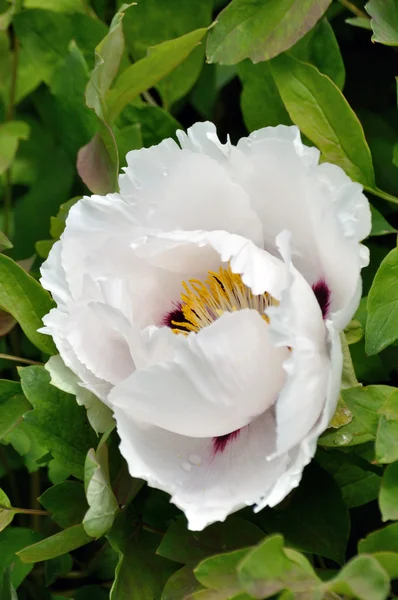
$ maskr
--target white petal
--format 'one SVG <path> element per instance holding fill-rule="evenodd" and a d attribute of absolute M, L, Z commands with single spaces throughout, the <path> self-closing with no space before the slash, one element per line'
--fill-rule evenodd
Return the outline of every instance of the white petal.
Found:
<path fill-rule="evenodd" d="M 158 428 L 134 422 L 127 417 L 124 410 L 116 408 L 115 413 L 119 435 L 121 439 L 120 449 L 128 464 L 129 470 L 132 476 L 147 480 L 149 485 L 165 491 L 172 495 L 171 501 L 184 511 L 189 522 L 190 529 L 199 530 L 216 521 L 222 521 L 231 513 L 245 506 L 259 502 L 275 484 L 282 475 L 287 458 L 283 457 L 270 461 L 266 457 L 272 452 L 274 445 L 274 424 L 271 410 L 240 432 L 237 438 L 227 444 L 223 452 L 214 452 L 214 440 L 207 438 L 195 438 L 178 435 Z"/>
<path fill-rule="evenodd" d="M 304 279 L 291 264 L 288 235 L 284 233 L 277 239 L 280 250 L 290 270 L 290 285 L 283 293 L 279 306 L 269 308 L 267 312 L 270 318 L 270 331 L 276 345 L 291 347 L 291 354 L 284 367 L 288 376 L 285 385 L 279 396 L 276 406 L 277 440 L 277 453 L 284 454 L 306 438 L 324 410 L 326 402 L 330 371 L 334 362 L 339 362 L 335 356 L 331 357 L 327 341 L 327 331 L 316 300 Z M 334 397 L 329 400 L 335 406 L 337 402 L 341 371 L 333 373 L 335 385 Z"/>
<path fill-rule="evenodd" d="M 60 355 L 56 355 L 51 357 L 45 365 L 46 370 L 50 373 L 51 379 L 51 384 L 61 390 L 76 396 L 76 400 L 79 405 L 85 406 L 89 422 L 97 434 L 107 431 L 114 423 L 111 410 L 89 390 L 83 388 L 79 385 L 79 381 L 75 374 L 65 365 Z"/>
<path fill-rule="evenodd" d="M 361 269 L 364 265 L 362 247 L 358 242 L 369 234 L 371 225 L 369 205 L 360 185 L 351 181 L 339 167 L 327 164 L 317 165 L 319 152 L 302 144 L 297 129 L 280 126 L 276 128 L 265 128 L 239 141 L 236 152 L 231 154 L 231 168 L 237 181 L 247 190 L 263 225 L 265 247 L 271 251 L 275 250 L 275 237 L 284 228 L 292 233 L 293 264 L 305 275 L 311 286 L 323 279 L 331 291 L 330 312 L 338 321 L 340 327 L 344 327 L 353 315 L 353 299 L 356 295 Z"/>
<path fill-rule="evenodd" d="M 57 241 L 51 249 L 48 257 L 41 267 L 41 277 L 40 282 L 44 289 L 49 290 L 58 306 L 64 307 L 70 299 L 70 295 L 65 273 L 61 259 L 61 242 Z"/>
<path fill-rule="evenodd" d="M 165 231 L 202 229 L 207 230 L 224 229 L 232 233 L 238 233 L 260 244 L 262 243 L 262 230 L 258 217 L 252 209 L 249 196 L 239 185 L 233 182 L 227 170 L 210 156 L 180 149 L 177 145 L 168 140 L 156 146 L 128 153 L 125 174 L 120 176 L 119 181 L 121 195 L 130 203 L 137 219 L 149 229 L 159 229 Z"/>
<path fill-rule="evenodd" d="M 202 329 L 197 335 L 181 336 L 172 358 L 169 362 L 157 364 L 150 368 L 137 370 L 132 376 L 114 387 L 109 396 L 109 403 L 123 409 L 128 417 L 184 435 L 198 437 L 221 436 L 242 428 L 273 405 L 283 384 L 284 376 L 282 364 L 288 353 L 287 348 L 273 348 L 269 338 L 269 326 L 256 311 L 247 309 L 232 313 L 226 313 L 211 325 Z"/>

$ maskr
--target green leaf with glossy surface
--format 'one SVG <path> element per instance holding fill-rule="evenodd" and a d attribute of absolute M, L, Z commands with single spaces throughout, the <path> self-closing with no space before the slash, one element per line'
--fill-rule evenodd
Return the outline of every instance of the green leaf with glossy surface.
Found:
<path fill-rule="evenodd" d="M 63 528 L 67 528 L 81 523 L 88 508 L 83 485 L 82 483 L 75 481 L 64 481 L 46 490 L 38 499 L 45 509 L 51 513 L 51 517 L 56 524 Z"/>
<path fill-rule="evenodd" d="M 398 462 L 394 462 L 387 467 L 384 473 L 380 489 L 379 502 L 380 509 L 383 521 L 392 520 L 398 520 Z"/>
<path fill-rule="evenodd" d="M 33 344 L 42 351 L 47 354 L 54 354 L 56 351 L 54 344 L 50 336 L 40 334 L 37 330 L 43 326 L 42 321 L 42 317 L 50 311 L 54 304 L 48 292 L 43 289 L 37 281 L 33 279 L 30 275 L 10 258 L 0 253 L 0 308 L 13 316 L 20 325 L 26 335 Z"/>
<path fill-rule="evenodd" d="M 17 552 L 17 554 L 22 562 L 27 563 L 35 563 L 51 559 L 60 556 L 87 544 L 93 540 L 85 531 L 83 525 L 80 524 L 64 530 L 37 543 L 27 547 Z"/>
<path fill-rule="evenodd" d="M 185 518 L 181 517 L 171 524 L 157 550 L 158 555 L 183 564 L 194 564 L 210 555 L 223 551 L 235 550 L 245 547 L 255 545 L 264 535 L 263 531 L 253 524 L 240 518 L 234 517 L 229 518 L 226 523 L 216 523 L 209 526 L 204 531 L 194 532 L 188 530 Z"/>
<path fill-rule="evenodd" d="M 366 352 L 370 355 L 376 354 L 391 344 L 398 339 L 398 251 L 395 247 L 383 260 L 377 272 L 369 292 L 367 305 L 368 315 L 366 326 Z"/>
<path fill-rule="evenodd" d="M 254 62 L 265 61 L 278 55 L 291 47 L 307 32 L 311 29 L 322 16 L 330 4 L 330 0 L 303 0 L 299 3 L 293 0 L 234 0 L 218 15 L 215 27 L 210 32 L 207 47 L 207 57 L 209 62 L 218 62 L 224 64 L 235 64 L 246 58 L 250 58 Z"/>
<path fill-rule="evenodd" d="M 373 32 L 372 41 L 391 46 L 398 46 L 398 5 L 396 0 L 371 0 L 364 6 L 371 18 L 370 22 Z"/>
<path fill-rule="evenodd" d="M 92 537 L 98 538 L 105 534 L 112 526 L 116 515 L 119 510 L 119 505 L 113 493 L 109 479 L 108 451 L 106 443 L 100 446 L 96 453 L 92 448 L 88 452 L 85 465 L 85 484 L 87 501 L 90 507 L 84 517 L 83 522 L 84 527 L 87 533 Z"/>
<path fill-rule="evenodd" d="M 28 138 L 30 129 L 27 123 L 20 121 L 9 121 L 0 125 L 0 175 L 6 171 L 13 162 L 20 140 Z"/>
<path fill-rule="evenodd" d="M 194 574 L 191 566 L 185 566 L 173 573 L 166 583 L 162 592 L 161 600 L 175 600 L 183 598 L 184 600 L 202 588 Z"/>
<path fill-rule="evenodd" d="M 21 386 L 19 382 L 4 380 L 0 380 L 0 441 L 21 419 L 23 414 L 32 409 L 32 407 L 22 392 Z"/>
<path fill-rule="evenodd" d="M 41 366 L 32 366 L 19 369 L 23 391 L 35 409 L 25 415 L 25 421 L 34 432 L 41 445 L 45 448 L 58 460 L 60 464 L 77 478 L 83 479 L 84 463 L 88 449 L 96 444 L 96 437 L 87 420 L 84 409 L 78 406 L 74 397 L 50 385 L 50 374 Z M 64 427 L 66 422 L 69 427 Z"/>
<path fill-rule="evenodd" d="M 271 61 L 272 72 L 283 101 L 289 114 L 293 121 L 301 130 L 321 151 L 324 160 L 340 166 L 353 179 L 370 188 L 375 187 L 374 173 L 371 155 L 360 122 L 337 86 L 314 66 L 299 60 L 285 53 Z"/>
<path fill-rule="evenodd" d="M 189 33 L 175 39 L 164 42 L 149 49 L 146 57 L 138 61 L 126 69 L 118 78 L 114 86 L 108 94 L 107 99 L 110 120 L 113 121 L 128 103 L 135 99 L 138 95 L 154 86 L 165 77 L 187 58 L 192 51 L 200 42 L 207 32 L 207 28 L 202 28 Z"/>

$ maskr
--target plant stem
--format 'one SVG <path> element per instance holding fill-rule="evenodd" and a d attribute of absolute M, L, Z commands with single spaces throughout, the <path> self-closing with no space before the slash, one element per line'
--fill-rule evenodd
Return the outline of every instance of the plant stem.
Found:
<path fill-rule="evenodd" d="M 5 511 L 11 511 L 17 514 L 37 515 L 42 516 L 46 516 L 50 515 L 50 512 L 48 511 L 37 509 L 20 508 L 14 507 L 8 507 L 0 504 L 0 510 Z"/>
<path fill-rule="evenodd" d="M 28 359 L 16 356 L 0 353 L 0 359 L 8 360 L 25 364 L 34 365 L 41 365 L 42 363 Z"/>
<path fill-rule="evenodd" d="M 370 18 L 368 14 L 362 10 L 349 0 L 338 0 L 341 4 L 356 16 L 360 18 L 370 19 L 368 18 Z"/>
<path fill-rule="evenodd" d="M 12 64 L 10 88 L 9 103 L 5 119 L 6 121 L 10 121 L 13 119 L 15 110 L 16 88 L 17 84 L 17 75 L 19 55 L 19 43 L 15 34 L 11 29 L 11 35 L 13 51 L 13 59 Z M 5 172 L 4 212 L 4 216 L 3 227 L 5 235 L 9 238 L 10 222 L 10 214 L 12 206 L 12 190 L 11 167 Z"/>

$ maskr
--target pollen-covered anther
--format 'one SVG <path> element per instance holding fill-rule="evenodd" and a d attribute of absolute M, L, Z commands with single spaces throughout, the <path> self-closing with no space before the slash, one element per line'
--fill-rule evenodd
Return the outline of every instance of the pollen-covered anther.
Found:
<path fill-rule="evenodd" d="M 208 275 L 204 282 L 193 278 L 187 282 L 181 282 L 184 291 L 181 295 L 181 320 L 171 320 L 174 333 L 186 335 L 190 332 L 196 332 L 212 323 L 226 312 L 233 312 L 244 309 L 252 309 L 258 311 L 265 321 L 270 321 L 264 312 L 269 306 L 279 304 L 269 293 L 254 295 L 249 287 L 244 284 L 240 275 L 232 272 L 230 265 L 226 268 L 220 267 L 218 272 L 209 271 Z"/>

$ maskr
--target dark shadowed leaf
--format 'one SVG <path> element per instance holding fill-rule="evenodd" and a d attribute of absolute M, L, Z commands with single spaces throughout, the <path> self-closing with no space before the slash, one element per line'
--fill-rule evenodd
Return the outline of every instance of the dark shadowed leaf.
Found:
<path fill-rule="evenodd" d="M 397 500 L 398 496 L 398 462 L 394 462 L 387 467 L 383 476 L 380 490 L 379 501 L 380 510 L 381 512 L 383 521 L 392 520 L 398 520 L 398 504 Z"/>
<path fill-rule="evenodd" d="M 80 524 L 64 530 L 37 543 L 27 547 L 17 552 L 18 556 L 23 563 L 35 563 L 51 559 L 60 556 L 89 543 L 93 540 L 84 530 L 83 525 Z"/>
<path fill-rule="evenodd" d="M 51 517 L 56 524 L 63 528 L 67 528 L 81 523 L 88 508 L 83 485 L 82 483 L 75 481 L 65 481 L 47 489 L 38 499 L 45 509 L 51 513 Z"/>
<path fill-rule="evenodd" d="M 185 518 L 181 517 L 170 526 L 157 550 L 158 555 L 183 564 L 193 564 L 210 555 L 223 551 L 230 551 L 254 545 L 264 536 L 263 531 L 253 524 L 237 517 L 229 517 L 225 523 L 216 523 L 199 532 L 195 532 L 188 530 Z"/>

